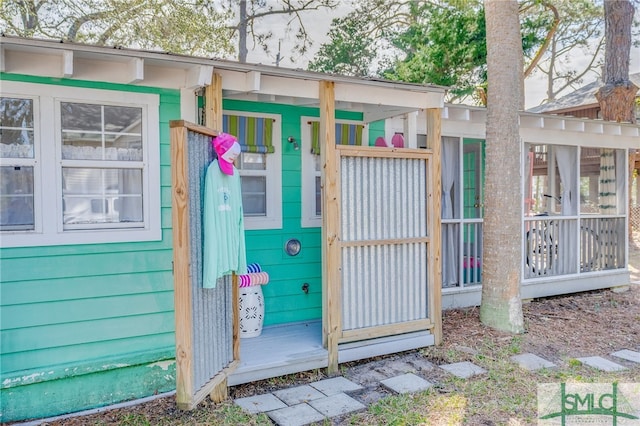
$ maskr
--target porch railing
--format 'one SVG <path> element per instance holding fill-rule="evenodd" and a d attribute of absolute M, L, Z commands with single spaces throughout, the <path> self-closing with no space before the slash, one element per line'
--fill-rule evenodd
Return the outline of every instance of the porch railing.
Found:
<path fill-rule="evenodd" d="M 525 219 L 525 262 L 524 279 L 572 274 L 621 268 L 625 267 L 624 218 L 606 218 L 600 217 L 578 218 L 568 218 L 540 216 Z"/>
<path fill-rule="evenodd" d="M 482 275 L 482 246 L 483 226 L 482 219 L 442 219 L 442 247 L 443 269 L 442 288 L 461 288 L 480 284 Z"/>

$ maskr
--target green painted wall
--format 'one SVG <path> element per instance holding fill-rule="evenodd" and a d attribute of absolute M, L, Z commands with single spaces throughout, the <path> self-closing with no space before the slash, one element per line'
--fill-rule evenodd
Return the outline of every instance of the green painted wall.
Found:
<path fill-rule="evenodd" d="M 225 100 L 222 107 L 227 110 L 280 114 L 282 118 L 282 134 L 281 149 L 282 153 L 283 213 L 283 229 L 246 231 L 247 262 L 259 262 L 263 269 L 269 273 L 270 282 L 262 288 L 265 298 L 265 325 L 321 319 L 322 315 L 321 294 L 321 251 L 320 228 L 302 228 L 301 223 L 301 153 L 310 147 L 302 146 L 296 151 L 287 141 L 288 136 L 293 136 L 297 141 L 302 141 L 300 124 L 302 116 L 319 117 L 319 109 L 277 104 L 267 104 L 242 101 Z M 285 242 L 291 238 L 298 238 L 302 244 L 301 253 L 294 257 L 288 256 L 284 251 Z M 336 113 L 338 119 L 360 120 L 363 116 L 359 113 L 340 111 Z M 302 290 L 303 283 L 309 283 L 309 291 L 306 295 Z"/>
<path fill-rule="evenodd" d="M 38 83 L 121 91 L 156 94 L 160 96 L 160 154 L 162 241 L 150 242 L 11 248 L 0 248 L 0 379 L 1 421 L 48 416 L 95 407 L 175 389 L 173 293 L 169 137 L 168 121 L 180 118 L 180 91 L 122 85 L 0 74 L 0 79 Z"/>
<path fill-rule="evenodd" d="M 0 74 L 0 79 L 45 84 L 156 94 L 160 95 L 160 158 L 162 241 L 150 242 L 11 248 L 0 248 L 0 380 L 1 422 L 49 416 L 107 405 L 174 389 L 175 383 L 171 213 L 170 138 L 168 121 L 180 118 L 180 91 L 144 87 Z M 277 114 L 282 116 L 282 136 L 283 228 L 278 230 L 246 231 L 247 261 L 260 263 L 270 276 L 271 282 L 263 288 L 266 302 L 265 325 L 317 319 L 321 319 L 321 257 L 320 228 L 301 228 L 301 154 L 303 147 L 296 152 L 286 140 L 290 135 L 301 141 L 300 116 L 318 116 L 318 109 L 290 106 L 225 100 L 224 109 Z M 293 237 L 301 239 L 303 249 L 297 257 L 289 257 L 283 250 L 285 241 Z M 361 113 L 337 112 L 337 119 L 361 120 Z M 311 286 L 308 295 L 300 289 L 305 282 Z M 383 132 L 383 125 L 374 126 L 376 132 Z"/>

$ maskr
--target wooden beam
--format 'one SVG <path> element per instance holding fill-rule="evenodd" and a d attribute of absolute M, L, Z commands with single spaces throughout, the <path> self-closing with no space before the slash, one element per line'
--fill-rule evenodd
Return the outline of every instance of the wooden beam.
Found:
<path fill-rule="evenodd" d="M 0 45 L 0 72 L 5 72 L 6 70 L 5 50 L 5 49 L 4 45 Z"/>
<path fill-rule="evenodd" d="M 215 131 L 222 132 L 222 78 L 220 74 L 214 73 L 212 76 L 210 85 L 205 88 L 205 126 Z"/>
<path fill-rule="evenodd" d="M 211 77 L 211 84 L 205 88 L 205 121 L 206 127 L 210 128 L 217 134 L 222 131 L 222 122 L 223 116 L 222 101 L 223 97 L 222 90 L 222 76 L 214 72 Z M 238 362 L 240 358 L 239 305 L 239 293 L 238 288 L 237 277 L 234 273 L 232 276 L 232 301 L 233 323 L 233 359 Z"/>
<path fill-rule="evenodd" d="M 183 127 L 171 127 L 171 143 L 170 147 L 171 157 L 172 209 L 173 261 L 175 326 L 176 358 L 176 401 L 179 406 L 190 406 L 193 402 L 192 396 L 194 376 L 193 368 L 191 361 L 193 350 L 192 343 L 192 329 L 193 331 L 191 299 L 192 299 L 189 269 L 190 261 L 189 212 L 189 196 L 187 176 L 188 171 L 187 158 L 187 129 Z"/>
<path fill-rule="evenodd" d="M 434 324 L 428 319 L 419 320 L 409 321 L 393 324 L 343 331 L 340 339 L 340 343 L 345 343 L 355 341 L 367 340 L 382 337 L 399 335 L 411 332 L 429 330 L 434 328 Z"/>
<path fill-rule="evenodd" d="M 320 112 L 320 129 L 322 176 L 321 180 L 323 196 L 322 229 L 323 299 L 323 341 L 328 351 L 328 373 L 333 374 L 338 372 L 338 343 L 341 332 L 341 272 L 339 237 L 339 206 L 338 163 L 335 139 L 335 83 L 330 81 L 320 81 L 319 86 Z"/>
<path fill-rule="evenodd" d="M 194 66 L 188 70 L 185 80 L 185 88 L 192 89 L 208 86 L 211 84 L 214 67 L 212 66 L 196 65 L 198 66 Z"/>
<path fill-rule="evenodd" d="M 73 51 L 67 50 L 62 50 L 61 78 L 69 78 L 73 76 L 74 68 L 74 62 L 73 60 L 74 56 Z"/>
<path fill-rule="evenodd" d="M 260 91 L 261 85 L 261 73 L 257 71 L 251 71 L 246 73 L 246 92 L 253 92 Z"/>
<path fill-rule="evenodd" d="M 129 74 L 128 81 L 129 84 L 135 84 L 140 82 L 144 80 L 144 59 L 140 58 L 132 58 L 129 62 L 128 66 L 129 70 L 128 69 Z"/>
<path fill-rule="evenodd" d="M 429 163 L 427 179 L 429 183 L 428 224 L 428 233 L 431 237 L 431 242 L 428 246 L 428 259 L 429 265 L 428 280 L 429 316 L 434 324 L 433 334 L 436 346 L 442 342 L 442 302 L 441 298 L 442 280 L 441 243 L 441 138 L 441 108 L 430 108 L 426 110 L 427 146 L 433 154 Z"/>

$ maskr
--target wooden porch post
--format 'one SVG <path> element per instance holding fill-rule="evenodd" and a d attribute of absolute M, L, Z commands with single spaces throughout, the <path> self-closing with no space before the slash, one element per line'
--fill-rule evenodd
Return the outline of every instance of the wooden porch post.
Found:
<path fill-rule="evenodd" d="M 323 325 L 323 343 L 328 351 L 328 373 L 332 374 L 338 372 L 338 340 L 341 332 L 340 261 L 339 233 L 338 172 L 335 143 L 335 83 L 330 81 L 320 81 L 319 86 L 320 116 L 320 131 L 322 175 L 323 204 L 322 221 L 322 264 Z"/>
<path fill-rule="evenodd" d="M 189 272 L 190 254 L 189 221 L 188 209 L 189 195 L 187 177 L 187 154 L 184 148 L 186 146 L 187 132 L 186 128 L 171 128 L 172 138 L 171 150 L 172 166 L 172 201 L 173 257 L 175 327 L 176 353 L 176 372 L 178 380 L 176 382 L 176 401 L 190 401 L 193 384 L 193 367 L 190 361 L 192 357 L 193 348 L 192 343 L 192 331 L 193 326 L 191 301 L 192 297 Z"/>
<path fill-rule="evenodd" d="M 212 75 L 211 84 L 205 88 L 205 126 L 218 132 L 222 132 L 222 77 L 214 72 Z M 233 359 L 237 362 L 240 358 L 239 323 L 239 291 L 237 283 L 237 277 L 235 273 L 232 276 L 232 301 L 233 323 Z M 227 399 L 228 395 L 228 388 L 226 374 L 224 378 L 220 380 L 210 392 L 210 397 L 213 402 L 221 402 Z"/>
<path fill-rule="evenodd" d="M 436 346 L 442 342 L 442 312 L 441 294 L 442 284 L 441 231 L 441 108 L 428 108 L 426 112 L 427 128 L 427 148 L 433 151 L 429 167 L 431 172 L 429 178 L 432 198 L 428 201 L 432 204 L 432 214 L 428 221 L 428 232 L 431 238 L 428 251 L 429 263 L 432 267 L 429 270 L 429 315 L 434 323 L 434 338 Z"/>

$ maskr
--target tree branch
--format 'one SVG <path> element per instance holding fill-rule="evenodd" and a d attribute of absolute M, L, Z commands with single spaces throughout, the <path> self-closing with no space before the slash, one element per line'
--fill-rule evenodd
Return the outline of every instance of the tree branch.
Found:
<path fill-rule="evenodd" d="M 554 20 L 552 26 L 548 32 L 543 43 L 538 50 L 535 55 L 531 62 L 525 70 L 524 73 L 524 78 L 527 78 L 535 68 L 537 64 L 541 59 L 543 55 L 546 51 L 552 39 L 556 33 L 560 21 L 560 17 L 556 7 L 545 1 L 546 2 L 542 2 L 543 6 L 544 6 L 552 11 L 554 15 Z"/>

